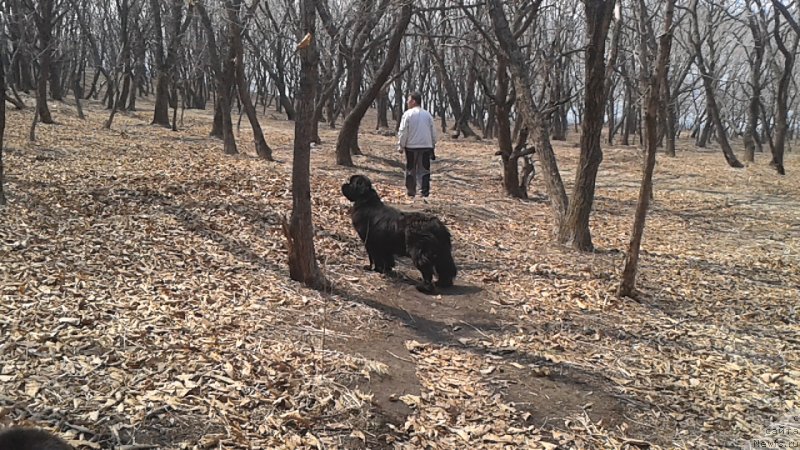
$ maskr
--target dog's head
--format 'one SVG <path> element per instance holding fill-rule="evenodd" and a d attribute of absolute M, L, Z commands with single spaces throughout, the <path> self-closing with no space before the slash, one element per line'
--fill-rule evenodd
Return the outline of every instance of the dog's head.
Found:
<path fill-rule="evenodd" d="M 361 202 L 374 199 L 379 199 L 379 197 L 372 185 L 371 181 L 365 175 L 354 175 L 350 177 L 349 182 L 342 185 L 342 193 L 347 199 L 353 202 Z"/>

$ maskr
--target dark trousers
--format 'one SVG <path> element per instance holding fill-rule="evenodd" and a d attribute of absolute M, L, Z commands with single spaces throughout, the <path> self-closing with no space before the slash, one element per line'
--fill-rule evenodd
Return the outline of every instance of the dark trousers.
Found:
<path fill-rule="evenodd" d="M 432 149 L 428 148 L 421 148 L 417 149 L 405 149 L 406 159 L 406 175 L 405 179 L 407 191 L 407 195 L 412 197 L 416 195 L 417 185 L 419 184 L 421 195 L 426 198 L 430 192 L 430 165 Z"/>

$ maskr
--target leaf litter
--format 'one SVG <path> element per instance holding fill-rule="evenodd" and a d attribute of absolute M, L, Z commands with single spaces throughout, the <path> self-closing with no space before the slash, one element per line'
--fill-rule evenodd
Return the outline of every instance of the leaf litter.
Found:
<path fill-rule="evenodd" d="M 0 423 L 31 423 L 57 431 L 79 449 L 153 445 L 162 448 L 710 448 L 740 445 L 798 406 L 798 304 L 800 285 L 800 184 L 794 177 L 775 177 L 762 161 L 741 171 L 728 170 L 718 154 L 683 151 L 676 159 L 660 158 L 655 179 L 655 200 L 648 220 L 640 268 L 638 301 L 614 297 L 637 194 L 640 154 L 632 147 L 608 147 L 599 178 L 592 230 L 597 252 L 583 256 L 551 244 L 552 220 L 538 180 L 532 187 L 532 201 L 512 200 L 499 193 L 499 165 L 490 142 L 444 141 L 434 168 L 434 203 L 423 207 L 441 216 L 453 232 L 460 285 L 475 287 L 476 293 L 428 300 L 455 310 L 470 302 L 480 306 L 487 324 L 468 318 L 439 340 L 421 336 L 404 341 L 420 393 L 394 393 L 411 410 L 404 421 L 377 428 L 373 393 L 359 388 L 358 380 L 393 376 L 384 363 L 330 345 L 369 337 L 397 319 L 354 298 L 392 300 L 402 311 L 413 287 L 361 270 L 366 255 L 351 228 L 339 186 L 354 170 L 332 165 L 335 131 L 323 130 L 323 144 L 313 149 L 313 202 L 319 262 L 338 289 L 330 294 L 310 291 L 289 280 L 280 221 L 290 211 L 291 123 L 278 120 L 264 121 L 278 164 L 253 158 L 248 127 L 238 133 L 242 156 L 224 156 L 219 142 L 207 137 L 209 112 L 189 111 L 180 133 L 149 126 L 148 110 L 118 115 L 112 130 L 102 130 L 103 109 L 89 103 L 89 122 L 79 121 L 65 104 L 53 104 L 59 125 L 39 126 L 37 143 L 26 142 L 30 111 L 9 111 L 6 158 L 9 204 L 0 218 Z M 366 132 L 360 138 L 366 157 L 355 158 L 360 170 L 369 174 L 388 203 L 403 203 L 402 175 L 392 138 Z M 565 180 L 571 180 L 578 154 L 574 147 L 556 145 Z M 400 273 L 416 280 L 415 270 L 401 262 Z M 789 153 L 788 168 L 798 157 Z"/>

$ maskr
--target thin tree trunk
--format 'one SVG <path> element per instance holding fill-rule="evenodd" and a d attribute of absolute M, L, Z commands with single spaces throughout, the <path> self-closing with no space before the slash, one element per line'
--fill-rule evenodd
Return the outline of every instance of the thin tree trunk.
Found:
<path fill-rule="evenodd" d="M 635 292 L 635 285 L 639 255 L 646 217 L 652 193 L 652 180 L 656 159 L 657 135 L 657 118 L 659 105 L 660 83 L 666 83 L 671 48 L 673 15 L 674 15 L 675 0 L 667 0 L 665 7 L 665 15 L 664 32 L 660 37 L 658 58 L 655 73 L 651 78 L 645 115 L 645 123 L 647 140 L 645 162 L 643 166 L 643 174 L 634 221 L 633 229 L 626 256 L 622 277 L 618 291 L 620 297 L 632 297 Z"/>
<path fill-rule="evenodd" d="M 152 124 L 160 125 L 166 127 L 171 127 L 169 116 L 170 97 L 169 93 L 170 85 L 173 81 L 175 64 L 178 58 L 178 49 L 181 45 L 182 38 L 191 21 L 193 14 L 194 2 L 189 2 L 185 20 L 181 22 L 183 11 L 184 0 L 172 0 L 168 5 L 168 12 L 170 13 L 169 24 L 173 32 L 169 39 L 166 52 L 164 50 L 161 28 L 162 24 L 161 12 L 158 0 L 151 0 L 151 7 L 153 11 L 156 31 L 156 60 L 158 71 L 154 112 Z"/>
<path fill-rule="evenodd" d="M 198 1 L 194 4 L 197 6 L 201 21 L 206 31 L 208 42 L 209 55 L 216 86 L 215 110 L 212 128 L 210 135 L 224 140 L 224 153 L 229 154 L 238 154 L 232 128 L 232 124 L 230 116 L 233 79 L 235 68 L 235 54 L 229 54 L 224 63 L 220 57 L 212 24 L 203 1 Z"/>
<path fill-rule="evenodd" d="M 38 116 L 42 123 L 49 124 L 54 123 L 47 102 L 47 87 L 50 76 L 52 56 L 53 54 L 52 31 L 54 10 L 54 0 L 43 0 L 39 2 L 39 11 L 35 14 L 35 18 L 41 47 L 40 54 L 40 67 L 39 76 L 37 82 L 37 106 Z"/>
<path fill-rule="evenodd" d="M 723 124 L 720 110 L 716 100 L 713 75 L 709 69 L 702 52 L 702 44 L 699 31 L 697 8 L 697 0 L 692 0 L 690 10 L 692 13 L 692 29 L 691 38 L 695 52 L 696 64 L 700 72 L 706 96 L 709 115 L 717 134 L 717 137 L 727 163 L 730 167 L 737 168 L 745 167 L 738 160 L 735 155 L 729 141 Z"/>
<path fill-rule="evenodd" d="M 292 191 L 293 207 L 289 223 L 284 223 L 284 232 L 286 236 L 289 253 L 288 261 L 291 278 L 315 289 L 324 289 L 328 284 L 318 266 L 315 253 L 311 198 L 310 169 L 310 146 L 312 138 L 312 126 L 318 77 L 318 57 L 315 33 L 315 14 L 314 0 L 301 0 L 301 13 L 304 31 L 314 36 L 309 46 L 299 50 L 301 65 L 297 111 L 299 113 L 295 122 L 295 133 L 292 175 Z"/>
<path fill-rule="evenodd" d="M 432 57 L 436 73 L 445 89 L 446 96 L 452 110 L 453 116 L 455 119 L 454 127 L 456 127 L 456 137 L 460 134 L 465 138 L 476 136 L 474 132 L 469 126 L 468 122 L 460 120 L 464 114 L 456 86 L 451 78 L 443 57 L 433 40 L 432 33 L 430 25 L 424 22 L 427 30 L 426 36 L 429 52 Z"/>
<path fill-rule="evenodd" d="M 77 73 L 74 78 L 73 87 L 73 92 L 76 105 L 76 108 L 78 115 L 81 120 L 85 120 L 85 116 L 83 110 L 81 102 L 82 91 L 82 87 L 80 81 L 80 77 Z"/>
<path fill-rule="evenodd" d="M 36 103 L 35 107 L 32 121 L 31 126 L 29 132 L 29 140 L 32 144 L 36 139 L 36 126 L 39 120 L 39 101 L 40 101 L 38 96 L 36 96 Z"/>
<path fill-rule="evenodd" d="M 4 187 L 5 183 L 4 176 L 3 153 L 4 153 L 4 136 L 6 117 L 6 111 L 5 100 L 0 101 L 0 206 L 7 204 Z M 0 62 L 0 92 L 5 93 L 6 87 L 6 79 L 3 64 Z"/>
<path fill-rule="evenodd" d="M 755 155 L 757 147 L 761 146 L 757 133 L 760 98 L 762 89 L 761 80 L 761 73 L 765 49 L 765 31 L 762 26 L 762 21 L 758 13 L 752 11 L 752 1 L 748 0 L 747 4 L 749 10 L 748 25 L 750 29 L 753 40 L 753 47 L 750 71 L 750 84 L 751 92 L 747 112 L 747 121 L 743 139 L 745 150 L 744 160 L 747 162 L 754 162 Z"/>
<path fill-rule="evenodd" d="M 498 147 L 503 164 L 503 187 L 506 194 L 516 198 L 527 198 L 526 192 L 521 189 L 518 166 L 519 156 L 514 155 L 510 118 L 511 103 L 508 98 L 509 84 L 508 69 L 506 61 L 502 55 L 497 56 L 497 74 L 495 94 L 495 106 L 496 114 Z"/>
<path fill-rule="evenodd" d="M 104 124 L 104 129 L 110 129 L 114 118 L 117 112 L 119 102 L 115 91 L 116 83 L 114 83 L 109 85 L 109 96 L 111 103 L 112 101 L 111 107 L 111 111 L 109 116 L 107 120 Z"/>
<path fill-rule="evenodd" d="M 606 83 L 605 44 L 616 0 L 585 0 L 586 18 L 586 25 L 589 43 L 586 47 L 584 109 L 585 113 L 582 125 L 580 158 L 573 191 L 566 217 L 559 230 L 558 241 L 580 251 L 589 251 L 593 250 L 589 221 L 593 204 L 597 173 L 603 158 L 601 144 L 604 110 L 607 88 Z"/>
<path fill-rule="evenodd" d="M 220 94 L 219 97 L 221 101 L 222 111 L 222 124 L 224 147 L 224 153 L 229 155 L 238 154 L 237 146 L 234 135 L 231 115 L 232 105 L 234 98 L 233 91 L 235 87 L 235 49 L 229 48 L 227 57 L 223 62 Z"/>
<path fill-rule="evenodd" d="M 263 131 L 258 120 L 256 110 L 251 98 L 249 86 L 246 82 L 243 57 L 244 53 L 242 39 L 241 20 L 239 16 L 241 7 L 241 0 L 227 0 L 226 5 L 228 12 L 230 31 L 230 43 L 235 53 L 236 76 L 239 95 L 252 129 L 256 148 L 256 152 L 259 157 L 268 161 L 273 161 L 272 150 L 267 143 L 264 137 Z"/>
<path fill-rule="evenodd" d="M 668 81 L 661 84 L 662 95 L 663 113 L 665 116 L 665 137 L 666 143 L 664 152 L 667 156 L 674 157 L 676 156 L 676 122 L 675 105 L 670 86 Z"/>
<path fill-rule="evenodd" d="M 795 34 L 791 48 L 787 48 L 780 31 L 780 15 L 775 14 L 775 28 L 773 33 L 778 48 L 784 58 L 783 70 L 779 80 L 776 98 L 776 106 L 774 136 L 774 144 L 772 148 L 772 158 L 769 166 L 775 169 L 778 174 L 785 175 L 784 160 L 784 155 L 786 140 L 788 129 L 788 104 L 789 90 L 792 80 L 792 74 L 798 47 L 798 42 L 800 42 L 800 34 Z"/>

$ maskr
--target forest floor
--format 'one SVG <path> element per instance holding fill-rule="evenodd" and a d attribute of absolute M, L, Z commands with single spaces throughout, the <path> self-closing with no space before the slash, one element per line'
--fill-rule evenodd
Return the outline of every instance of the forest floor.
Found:
<path fill-rule="evenodd" d="M 211 111 L 188 111 L 178 133 L 150 125 L 152 103 L 140 102 L 140 111 L 118 114 L 111 130 L 101 129 L 108 113 L 94 102 L 86 105 L 88 121 L 78 120 L 70 104 L 51 103 L 56 125 L 38 125 L 36 143 L 27 140 L 33 110 L 9 110 L 4 155 L 9 205 L 0 211 L 0 426 L 19 422 L 55 430 L 79 448 L 250 449 L 283 448 L 725 448 L 745 446 L 751 438 L 769 435 L 771 425 L 800 423 L 800 176 L 800 154 L 788 153 L 784 178 L 773 173 L 764 154 L 744 170 L 729 169 L 717 150 L 699 151 L 684 141 L 676 158 L 658 157 L 653 205 L 646 225 L 636 300 L 615 297 L 639 187 L 641 154 L 636 147 L 605 146 L 591 225 L 596 252 L 580 254 L 552 243 L 552 215 L 537 177 L 528 202 L 503 196 L 494 141 L 445 140 L 436 148 L 431 205 L 405 204 L 401 161 L 392 139 L 373 132 L 373 117 L 364 122 L 354 169 L 334 165 L 335 130 L 321 129 L 323 144 L 312 150 L 312 193 L 318 258 L 334 288 L 321 294 L 289 280 L 281 221 L 289 214 L 293 124 L 272 112 L 261 120 L 277 162 L 256 159 L 246 117 L 237 136 L 241 155 L 224 156 L 221 142 L 209 138 Z M 427 297 L 413 289 L 419 275 L 406 259 L 393 278 L 363 271 L 367 256 L 351 225 L 340 185 L 353 173 L 368 174 L 387 203 L 436 213 L 451 229 L 459 272 L 455 287 Z M 578 157 L 575 132 L 566 143 L 553 143 L 569 193 Z"/>

